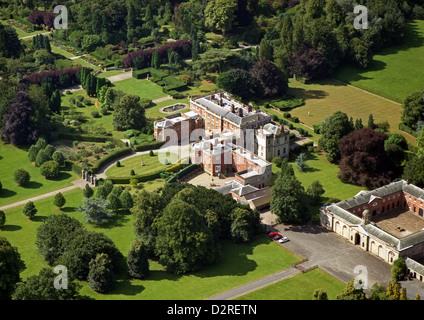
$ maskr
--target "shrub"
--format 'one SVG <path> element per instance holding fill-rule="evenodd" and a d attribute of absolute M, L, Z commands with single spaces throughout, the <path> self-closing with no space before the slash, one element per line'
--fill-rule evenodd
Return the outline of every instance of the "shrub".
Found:
<path fill-rule="evenodd" d="M 93 118 L 99 118 L 100 116 L 99 112 L 97 111 L 92 111 L 91 114 Z"/>
<path fill-rule="evenodd" d="M 287 119 L 291 118 L 291 114 L 288 112 L 284 112 L 283 117 Z"/>
<path fill-rule="evenodd" d="M 300 122 L 299 118 L 296 116 L 295 116 L 291 118 L 293 122 L 298 123 Z"/>
<path fill-rule="evenodd" d="M 43 149 L 40 149 L 38 153 L 35 162 L 37 167 L 39 167 L 44 163 L 51 160 L 51 157 L 48 152 Z"/>
<path fill-rule="evenodd" d="M 119 160 L 116 162 L 116 167 L 121 167 L 121 164 Z"/>
<path fill-rule="evenodd" d="M 64 165 L 65 159 L 65 157 L 62 152 L 58 151 L 55 151 L 52 156 L 52 159 L 58 163 L 60 165 Z"/>
<path fill-rule="evenodd" d="M 94 105 L 93 104 L 93 102 L 89 99 L 84 99 L 83 103 L 88 106 Z"/>
<path fill-rule="evenodd" d="M 31 218 L 30 219 L 36 215 L 37 211 L 37 210 L 34 203 L 31 201 L 30 201 L 26 203 L 23 209 L 23 214 L 29 218 Z"/>
<path fill-rule="evenodd" d="M 114 286 L 114 275 L 112 271 L 113 267 L 112 266 L 112 262 L 109 258 L 107 254 L 101 253 L 96 256 L 96 258 L 92 259 L 89 263 L 89 268 L 88 279 L 87 279 L 90 286 L 95 292 L 105 293 L 111 290 Z"/>
<path fill-rule="evenodd" d="M 0 230 L 5 224 L 6 220 L 6 216 L 3 210 L 2 212 L 0 209 Z"/>
<path fill-rule="evenodd" d="M 131 177 L 132 176 L 135 176 L 135 171 L 132 169 L 130 172 Z"/>
<path fill-rule="evenodd" d="M 150 150 L 149 154 L 150 156 L 154 156 L 154 154 L 153 150 Z"/>
<path fill-rule="evenodd" d="M 55 161 L 51 160 L 53 161 L 48 161 L 43 164 L 40 168 L 40 174 L 46 178 L 47 179 L 53 179 L 58 177 L 60 173 L 59 166 L 59 164 Z"/>
<path fill-rule="evenodd" d="M 19 169 L 15 171 L 14 176 L 14 181 L 20 186 L 25 186 L 30 180 L 30 176 L 29 172 L 23 169 Z"/>
<path fill-rule="evenodd" d="M 54 199 L 54 205 L 59 208 L 61 208 L 65 205 L 66 201 L 66 200 L 62 193 L 58 192 L 60 193 L 57 193 Z"/>
<path fill-rule="evenodd" d="M 28 154 L 28 158 L 30 162 L 35 162 L 36 160 L 37 155 L 40 149 L 35 145 L 31 145 L 31 147 L 29 149 Z"/>

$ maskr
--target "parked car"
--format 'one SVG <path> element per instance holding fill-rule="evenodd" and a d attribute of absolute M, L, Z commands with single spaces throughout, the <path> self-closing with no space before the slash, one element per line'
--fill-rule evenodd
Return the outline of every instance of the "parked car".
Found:
<path fill-rule="evenodd" d="M 278 240 L 282 238 L 283 238 L 283 236 L 279 234 L 275 235 L 273 238 L 274 240 Z"/>
<path fill-rule="evenodd" d="M 278 232 L 270 232 L 269 234 L 268 232 L 268 237 L 272 238 L 279 234 Z"/>
<path fill-rule="evenodd" d="M 289 241 L 290 240 L 286 237 L 281 237 L 283 238 L 279 239 L 279 243 L 284 243 Z"/>

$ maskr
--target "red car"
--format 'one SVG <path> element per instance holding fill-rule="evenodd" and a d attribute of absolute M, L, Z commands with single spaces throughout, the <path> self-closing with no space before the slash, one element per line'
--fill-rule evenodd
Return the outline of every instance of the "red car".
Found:
<path fill-rule="evenodd" d="M 283 238 L 283 236 L 279 234 L 275 235 L 273 238 L 274 240 L 278 240 L 282 238 Z"/>
<path fill-rule="evenodd" d="M 268 234 L 269 239 L 270 238 L 273 238 L 280 233 L 276 232 L 271 232 L 269 233 Z"/>

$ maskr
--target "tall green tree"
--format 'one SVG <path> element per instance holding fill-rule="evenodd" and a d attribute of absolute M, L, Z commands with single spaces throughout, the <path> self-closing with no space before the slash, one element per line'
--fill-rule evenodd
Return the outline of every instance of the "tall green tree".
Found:
<path fill-rule="evenodd" d="M 115 277 L 114 276 L 112 264 L 110 259 L 107 254 L 101 253 L 96 256 L 96 258 L 92 259 L 89 264 L 88 283 L 93 290 L 100 293 L 104 293 L 108 292 L 113 289 Z"/>
<path fill-rule="evenodd" d="M 91 223 L 100 224 L 105 222 L 113 216 L 113 212 L 109 208 L 110 202 L 102 198 L 92 199 L 94 198 L 85 198 L 83 201 L 83 205 L 78 207 L 77 211 L 83 214 L 86 221 Z"/>
<path fill-rule="evenodd" d="M 62 193 L 61 194 L 60 192 L 56 194 L 54 200 L 54 205 L 60 209 L 65 205 L 66 201 L 66 200 Z"/>
<path fill-rule="evenodd" d="M 339 140 L 354 130 L 351 124 L 347 115 L 341 111 L 337 111 L 332 115 L 326 118 L 322 124 L 321 134 L 323 134 L 319 140 L 319 145 L 325 150 L 327 159 L 333 163 L 337 163 L 340 159 Z"/>
<path fill-rule="evenodd" d="M 270 205 L 271 211 L 278 216 L 279 221 L 290 223 L 305 223 L 310 217 L 309 209 L 304 200 L 306 196 L 303 186 L 295 176 L 291 174 L 285 174 L 282 172 L 278 176 L 272 189 L 272 197 Z"/>
<path fill-rule="evenodd" d="M 38 210 L 36 208 L 34 202 L 30 201 L 26 203 L 23 209 L 23 214 L 27 217 L 31 219 L 36 215 Z"/>
<path fill-rule="evenodd" d="M 21 280 L 20 273 L 26 269 L 25 263 L 23 262 L 19 253 L 16 247 L 12 247 L 9 241 L 4 237 L 0 237 L 0 300 L 9 300 L 11 296 L 15 289 L 16 284 Z"/>
<path fill-rule="evenodd" d="M 162 215 L 156 224 L 157 228 L 156 251 L 159 257 L 159 262 L 166 267 L 167 271 L 179 274 L 199 270 L 203 265 L 207 265 L 215 262 L 218 257 L 211 231 L 206 226 L 202 217 L 195 206 L 189 204 L 179 199 L 174 199 L 164 210 Z"/>
<path fill-rule="evenodd" d="M 231 30 L 235 22 L 236 15 L 235 15 L 238 8 L 238 0 L 210 0 L 207 5 L 204 12 L 205 20 L 205 25 L 209 28 L 213 30 L 220 30 L 224 35 Z"/>
<path fill-rule="evenodd" d="M 149 272 L 148 252 L 147 251 L 141 240 L 136 239 L 131 245 L 131 247 L 128 253 L 127 262 L 127 266 L 129 275 L 134 278 L 142 279 L 148 276 Z"/>
<path fill-rule="evenodd" d="M 145 115 L 145 109 L 141 106 L 140 101 L 140 97 L 133 95 L 125 95 L 120 99 L 119 103 L 115 106 L 115 110 L 113 116 L 113 125 L 115 129 L 119 131 L 123 131 L 131 129 L 141 130 L 145 126 L 146 122 Z"/>
<path fill-rule="evenodd" d="M 67 289 L 56 289 L 54 286 L 55 280 L 58 275 L 54 273 L 52 269 L 48 268 L 44 268 L 40 270 L 39 274 L 28 277 L 24 282 L 18 284 L 12 296 L 12 300 L 85 300 L 90 298 L 80 295 L 79 291 L 83 287 L 79 283 L 75 282 L 71 274 L 68 274 L 67 285 Z"/>

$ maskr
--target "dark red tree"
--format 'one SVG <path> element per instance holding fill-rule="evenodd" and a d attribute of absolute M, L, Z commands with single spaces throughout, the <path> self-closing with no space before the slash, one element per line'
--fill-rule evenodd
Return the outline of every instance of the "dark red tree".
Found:
<path fill-rule="evenodd" d="M 77 74 L 82 68 L 70 68 L 72 69 L 58 70 L 45 71 L 38 73 L 33 73 L 24 78 L 21 82 L 25 84 L 29 83 L 34 84 L 41 85 L 44 78 L 51 78 L 54 85 L 55 83 L 55 87 L 58 88 L 60 87 L 60 74 L 68 75 L 72 86 L 72 84 L 76 84 L 80 82 Z"/>
<path fill-rule="evenodd" d="M 144 61 L 151 61 L 152 53 L 159 50 L 159 56 L 162 61 L 167 61 L 168 57 L 168 50 L 171 49 L 179 54 L 181 58 L 189 58 L 191 54 L 191 43 L 188 39 L 183 39 L 174 42 L 168 43 L 160 47 L 146 50 L 138 50 L 128 54 L 123 60 L 123 65 L 124 63 L 125 68 L 129 68 L 133 67 L 133 61 L 136 57 L 141 56 L 144 58 Z"/>
<path fill-rule="evenodd" d="M 9 107 L 8 112 L 4 115 L 5 123 L 2 132 L 4 138 L 14 145 L 20 146 L 32 144 L 38 139 L 38 131 L 33 124 L 32 117 L 34 116 L 34 112 L 30 105 L 31 101 L 27 93 L 20 91 L 15 94 L 14 102 Z"/>
<path fill-rule="evenodd" d="M 55 14 L 52 12 L 35 10 L 28 16 L 27 20 L 31 23 L 35 25 L 40 25 L 44 24 L 46 26 L 50 28 L 53 28 L 54 24 Z"/>
<path fill-rule="evenodd" d="M 308 80 L 318 79 L 326 77 L 328 74 L 328 64 L 324 54 L 317 50 L 309 47 L 302 43 L 298 48 L 298 49 L 294 56 L 288 58 L 290 64 L 289 69 L 291 73 L 295 75 L 300 76 Z"/>
<path fill-rule="evenodd" d="M 395 176 L 396 171 L 394 162 L 388 156 L 384 148 L 384 142 L 387 136 L 370 128 L 364 128 L 353 132 L 340 139 L 339 146 L 341 157 L 339 165 L 340 170 L 339 177 L 343 181 L 369 188 L 376 188 L 391 182 Z"/>
<path fill-rule="evenodd" d="M 288 81 L 285 75 L 272 63 L 268 61 L 261 60 L 255 63 L 249 72 L 251 77 L 254 84 L 254 89 L 257 95 L 263 98 L 273 97 L 283 95 L 286 91 L 288 87 Z"/>

